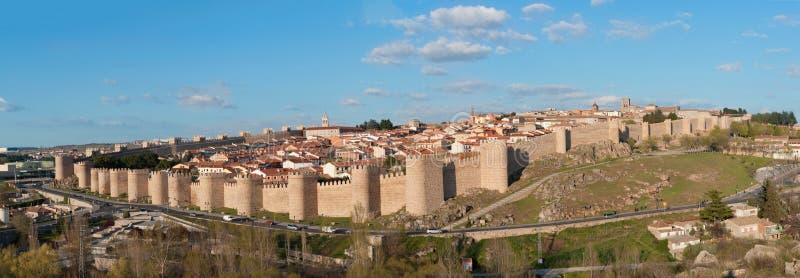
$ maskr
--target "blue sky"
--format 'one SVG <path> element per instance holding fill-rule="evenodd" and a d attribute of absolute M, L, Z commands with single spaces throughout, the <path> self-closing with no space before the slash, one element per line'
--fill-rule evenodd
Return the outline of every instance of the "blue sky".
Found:
<path fill-rule="evenodd" d="M 318 124 L 320 114 L 326 111 L 334 124 L 352 125 L 369 118 L 389 118 L 399 123 L 415 117 L 427 121 L 458 119 L 473 106 L 480 112 L 525 111 L 550 107 L 571 109 L 589 106 L 594 100 L 604 107 L 617 107 L 619 97 L 630 96 L 634 103 L 706 108 L 742 106 L 752 112 L 795 109 L 800 97 L 800 1 L 673 1 L 583 0 L 579 1 L 204 1 L 22 1 L 0 3 L 0 146 L 43 146 L 224 133 L 301 124 Z"/>

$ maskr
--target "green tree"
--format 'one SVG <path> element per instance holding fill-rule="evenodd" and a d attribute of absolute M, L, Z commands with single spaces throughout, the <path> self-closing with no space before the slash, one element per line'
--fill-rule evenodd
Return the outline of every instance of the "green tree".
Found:
<path fill-rule="evenodd" d="M 179 163 L 179 161 L 171 160 L 165 160 L 167 159 L 157 162 L 159 163 L 155 166 L 155 170 L 168 170 Z"/>
<path fill-rule="evenodd" d="M 713 223 L 716 223 L 733 217 L 733 212 L 726 204 L 722 203 L 721 193 L 716 190 L 712 190 L 708 192 L 707 191 L 706 195 L 710 201 L 710 204 L 700 211 L 700 216 L 702 220 Z"/>
<path fill-rule="evenodd" d="M 29 238 L 31 232 L 31 228 L 33 221 L 28 217 L 24 214 L 18 212 L 11 221 L 10 225 L 16 229 L 18 237 L 17 245 L 24 247 L 28 246 Z"/>
<path fill-rule="evenodd" d="M 673 112 L 672 112 L 666 117 L 669 119 L 675 121 L 673 120 L 678 120 L 679 118 L 677 114 Z"/>
<path fill-rule="evenodd" d="M 379 128 L 382 130 L 390 130 L 394 128 L 394 124 L 392 123 L 390 119 L 383 119 L 380 121 Z"/>
<path fill-rule="evenodd" d="M 32 277 L 59 277 L 61 273 L 61 269 L 58 261 L 59 257 L 56 251 L 49 247 L 49 245 L 43 245 L 42 247 L 23 253 L 17 257 L 16 262 L 11 272 L 13 277 Z"/>
<path fill-rule="evenodd" d="M 766 218 L 775 223 L 780 223 L 786 218 L 786 208 L 780 198 L 777 187 L 768 180 L 766 180 L 762 185 L 760 194 L 758 199 L 759 209 L 758 216 L 762 218 Z"/>
<path fill-rule="evenodd" d="M 119 159 L 105 155 L 100 155 L 98 156 L 93 156 L 93 164 L 95 168 L 122 168 L 125 166 L 124 165 Z"/>

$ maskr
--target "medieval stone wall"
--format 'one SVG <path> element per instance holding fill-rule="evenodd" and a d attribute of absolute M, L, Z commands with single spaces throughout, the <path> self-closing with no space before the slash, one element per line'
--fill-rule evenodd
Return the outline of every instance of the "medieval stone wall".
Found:
<path fill-rule="evenodd" d="M 443 181 L 443 169 L 441 164 L 436 157 L 429 155 L 421 155 L 419 156 L 409 156 L 406 161 L 406 170 L 407 174 L 406 181 L 406 192 L 405 196 L 406 204 L 406 211 L 412 215 L 426 215 L 438 208 L 444 202 Z"/>
<path fill-rule="evenodd" d="M 78 162 L 74 164 L 74 173 L 78 180 L 78 188 L 85 189 L 90 188 L 91 178 L 91 172 L 92 166 L 91 162 Z"/>
<path fill-rule="evenodd" d="M 135 201 L 145 196 L 147 196 L 148 192 L 148 184 L 149 170 L 145 169 L 134 169 L 127 172 L 127 180 L 128 184 L 127 189 L 128 201 Z"/>
<path fill-rule="evenodd" d="M 400 210 L 405 206 L 405 199 L 406 175 L 402 174 L 385 174 L 380 177 L 380 215 L 386 215 L 391 214 Z"/>
<path fill-rule="evenodd" d="M 175 207 L 183 207 L 188 206 L 191 202 L 191 175 L 184 173 L 169 173 L 167 179 L 167 196 L 169 205 Z"/>
<path fill-rule="evenodd" d="M 261 195 L 262 195 L 260 207 L 264 210 L 277 213 L 288 213 L 289 205 L 288 191 L 287 184 L 283 183 L 277 184 L 266 184 L 261 187 Z"/>
<path fill-rule="evenodd" d="M 127 194 L 128 190 L 128 183 L 127 179 L 128 175 L 128 169 L 110 169 L 110 188 L 109 195 L 112 197 L 120 197 L 122 193 Z"/>
<path fill-rule="evenodd" d="M 168 187 L 167 172 L 163 171 L 155 171 L 151 173 L 148 182 L 148 193 L 150 197 L 152 204 L 163 205 L 168 204 Z"/>
<path fill-rule="evenodd" d="M 336 217 L 349 217 L 353 209 L 353 186 L 350 182 L 342 181 L 334 181 L 330 182 L 317 183 L 316 194 L 317 192 L 316 200 L 318 200 L 316 208 L 318 215 Z"/>

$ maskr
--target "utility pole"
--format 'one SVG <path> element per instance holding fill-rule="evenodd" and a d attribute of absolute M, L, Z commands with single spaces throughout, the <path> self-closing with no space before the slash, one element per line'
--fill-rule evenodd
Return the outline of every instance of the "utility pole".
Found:
<path fill-rule="evenodd" d="M 79 232 L 79 239 L 78 237 L 79 245 L 79 267 L 78 274 L 79 278 L 85 278 L 85 261 L 83 249 L 83 241 L 84 225 L 80 225 Z"/>

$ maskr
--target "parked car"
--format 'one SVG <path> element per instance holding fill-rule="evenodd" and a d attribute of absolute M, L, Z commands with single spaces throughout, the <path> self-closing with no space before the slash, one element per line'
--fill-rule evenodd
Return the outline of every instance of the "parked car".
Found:
<path fill-rule="evenodd" d="M 298 225 L 289 224 L 288 226 L 287 224 L 287 229 L 295 231 L 297 231 L 301 230 L 301 227 L 297 226 Z"/>

